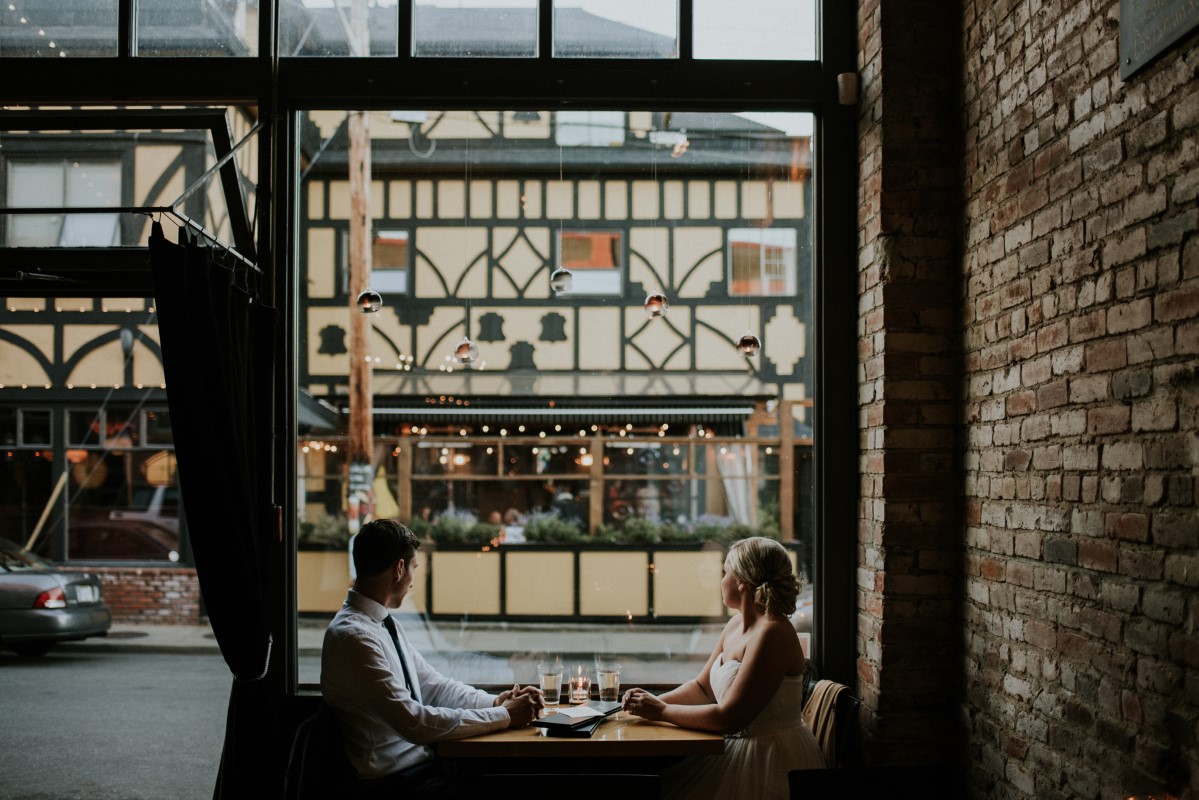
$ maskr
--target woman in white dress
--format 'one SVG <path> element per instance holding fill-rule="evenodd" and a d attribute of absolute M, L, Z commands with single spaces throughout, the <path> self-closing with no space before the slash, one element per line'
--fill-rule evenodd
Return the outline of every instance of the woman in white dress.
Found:
<path fill-rule="evenodd" d="M 659 697 L 639 688 L 628 689 L 623 698 L 623 709 L 639 717 L 725 734 L 725 752 L 722 756 L 689 758 L 664 774 L 664 792 L 667 797 L 696 798 L 788 798 L 788 770 L 825 767 L 822 751 L 801 717 L 805 659 L 789 617 L 794 611 L 799 585 L 786 550 L 772 539 L 757 537 L 735 542 L 726 557 L 721 587 L 724 604 L 739 613 L 731 617 L 705 666 L 694 679 Z"/>

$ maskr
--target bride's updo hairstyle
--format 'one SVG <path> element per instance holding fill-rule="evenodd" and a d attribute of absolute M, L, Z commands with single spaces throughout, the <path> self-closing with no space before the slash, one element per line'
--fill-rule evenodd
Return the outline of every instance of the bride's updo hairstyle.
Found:
<path fill-rule="evenodd" d="M 754 602 L 759 611 L 772 616 L 787 617 L 794 613 L 800 585 L 787 552 L 777 541 L 763 537 L 753 537 L 737 541 L 730 547 L 726 561 L 728 569 L 737 580 L 752 589 Z"/>

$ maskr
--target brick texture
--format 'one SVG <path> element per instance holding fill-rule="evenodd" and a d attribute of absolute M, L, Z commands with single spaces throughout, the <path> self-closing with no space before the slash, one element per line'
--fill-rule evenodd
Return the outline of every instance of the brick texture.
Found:
<path fill-rule="evenodd" d="M 129 623 L 193 625 L 201 621 L 201 606 L 199 586 L 195 569 L 183 567 L 127 567 L 109 566 L 84 568 L 63 566 L 64 570 L 89 572 L 100 577 L 104 602 L 112 613 L 114 622 Z"/>
<path fill-rule="evenodd" d="M 882 763 L 961 761 L 973 797 L 1030 798 L 1199 797 L 1199 510 L 1199 37 L 1192 35 L 1126 82 L 1119 78 L 1119 0 L 962 0 L 956 3 L 859 0 L 859 383 L 861 470 L 858 546 L 858 685 L 867 758 Z"/>
<path fill-rule="evenodd" d="M 960 493 L 953 476 L 960 472 L 957 422 L 958 362 L 957 253 L 959 192 L 958 142 L 956 17 L 938 0 L 873 0 L 859 3 L 859 70 L 863 81 L 860 112 L 859 313 L 861 479 L 858 542 L 858 684 L 867 757 L 877 762 L 908 763 L 954 760 L 962 743 L 953 708 L 960 664 L 958 577 L 960 573 Z M 1035 394 L 1015 392 L 1010 401 L 1014 415 L 1033 403 Z M 994 296 L 997 307 L 1009 308 L 1023 300 L 1017 286 L 1011 296 Z M 1019 372 L 1008 377 L 1018 390 Z"/>
<path fill-rule="evenodd" d="M 964 211 L 962 286 L 964 469 L 960 485 L 971 514 L 965 519 L 964 698 L 972 795 L 1005 798 L 1123 797 L 1156 793 L 1199 796 L 1199 671 L 1196 667 L 1196 510 L 1199 392 L 1196 352 L 1199 276 L 1196 259 L 1196 166 L 1199 162 L 1197 50 L 1194 36 L 1124 83 L 1118 76 L 1119 1 L 1064 2 L 963 1 L 962 144 Z"/>

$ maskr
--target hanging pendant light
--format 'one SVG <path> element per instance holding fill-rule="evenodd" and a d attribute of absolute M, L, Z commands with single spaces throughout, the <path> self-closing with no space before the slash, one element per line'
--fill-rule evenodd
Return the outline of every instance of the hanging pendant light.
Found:
<path fill-rule="evenodd" d="M 573 283 L 573 273 L 566 269 L 560 268 L 553 271 L 550 277 L 550 288 L 556 294 L 568 292 L 572 289 Z"/>
<path fill-rule="evenodd" d="M 453 357 L 456 362 L 463 364 L 473 364 L 479 359 L 479 350 L 476 344 L 468 337 L 464 337 L 456 346 L 454 350 Z"/>
<path fill-rule="evenodd" d="M 647 315 L 652 318 L 664 316 L 667 312 L 669 307 L 669 302 L 666 296 L 659 292 L 653 292 L 648 295 L 644 304 L 644 308 Z"/>
<path fill-rule="evenodd" d="M 740 351 L 747 356 L 756 356 L 759 352 L 761 348 L 761 341 L 757 336 L 750 332 L 746 332 L 740 339 L 737 346 Z"/>
<path fill-rule="evenodd" d="M 357 306 L 364 314 L 375 313 L 381 308 L 382 303 L 382 299 L 380 294 L 372 290 L 361 292 L 357 299 Z"/>

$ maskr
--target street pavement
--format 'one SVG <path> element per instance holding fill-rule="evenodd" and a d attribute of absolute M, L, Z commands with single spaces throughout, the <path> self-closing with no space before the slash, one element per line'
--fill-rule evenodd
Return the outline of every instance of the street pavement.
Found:
<path fill-rule="evenodd" d="M 624 664 L 624 683 L 678 683 L 693 677 L 709 655 L 722 627 L 719 623 L 697 625 L 603 624 L 435 622 L 411 613 L 396 614 L 415 648 L 443 673 L 469 683 L 496 684 L 536 681 L 536 664 L 547 658 L 561 660 L 568 668 L 591 667 L 597 657 Z M 107 636 L 58 645 L 61 652 L 219 654 L 219 647 L 209 625 L 154 625 L 115 623 Z M 303 618 L 296 629 L 300 683 L 319 684 L 319 657 L 326 619 Z"/>

